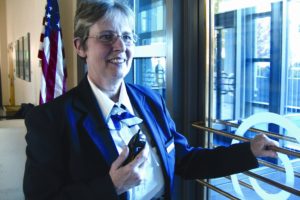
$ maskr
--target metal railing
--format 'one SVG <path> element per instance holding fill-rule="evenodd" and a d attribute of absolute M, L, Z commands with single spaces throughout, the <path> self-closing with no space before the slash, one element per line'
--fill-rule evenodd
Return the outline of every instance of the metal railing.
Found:
<path fill-rule="evenodd" d="M 249 142 L 250 140 L 250 139 L 240 136 L 231 134 L 224 131 L 223 131 L 216 129 L 210 128 L 202 125 L 202 122 L 194 122 L 192 125 L 192 126 L 197 128 L 200 129 L 207 131 L 212 132 L 216 134 L 220 135 L 233 139 L 245 142 Z M 298 152 L 283 148 L 279 147 L 271 146 L 269 148 L 274 151 L 289 155 L 294 156 L 298 158 L 300 158 L 300 153 Z M 250 128 L 249 130 L 251 130 Z"/>
<path fill-rule="evenodd" d="M 283 184 L 267 178 L 265 177 L 249 171 L 243 172 L 244 175 L 251 177 L 283 190 L 295 195 L 300 196 L 300 190 L 287 186 Z M 198 129 L 213 133 L 219 135 L 236 140 L 245 142 L 249 142 L 251 139 L 216 129 L 205 126 L 203 122 L 195 122 L 191 125 Z M 197 179 L 196 181 L 202 185 L 230 199 L 235 200 L 240 199 L 230 194 L 223 190 L 211 184 L 207 181 Z M 252 128 L 248 130 L 257 133 L 262 133 L 275 138 L 284 140 L 292 142 L 298 142 L 295 138 L 270 132 Z M 299 158 L 300 158 L 300 153 L 296 151 L 289 149 L 284 149 L 286 148 L 271 146 L 273 147 L 268 147 L 274 151 Z M 260 164 L 282 172 L 286 172 L 284 168 L 263 160 L 257 159 Z M 221 124 L 227 126 L 238 128 L 240 124 L 236 124 L 231 122 L 219 120 L 214 120 L 213 122 Z M 238 180 L 239 183 L 249 189 L 254 190 L 252 186 L 245 182 Z M 294 171 L 294 176 L 298 178 L 300 177 L 300 173 Z M 227 179 L 232 179 L 228 176 L 226 176 Z M 201 132 L 204 133 L 206 132 Z"/>

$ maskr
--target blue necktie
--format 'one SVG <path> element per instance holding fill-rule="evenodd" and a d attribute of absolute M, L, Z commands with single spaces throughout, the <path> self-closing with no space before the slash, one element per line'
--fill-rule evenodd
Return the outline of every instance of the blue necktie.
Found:
<path fill-rule="evenodd" d="M 129 128 L 138 124 L 142 123 L 143 120 L 138 117 L 137 117 L 133 115 L 127 111 L 125 106 L 121 104 L 121 106 L 119 106 L 115 104 L 113 108 L 112 107 L 111 115 L 110 117 L 113 123 L 116 130 L 121 130 L 122 126 L 122 123 L 128 126 Z"/>

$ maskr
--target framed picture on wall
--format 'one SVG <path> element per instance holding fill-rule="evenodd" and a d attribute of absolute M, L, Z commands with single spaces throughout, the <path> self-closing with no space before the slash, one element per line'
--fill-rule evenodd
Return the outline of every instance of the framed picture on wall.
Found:
<path fill-rule="evenodd" d="M 24 79 L 24 37 L 21 37 L 19 40 L 19 66 L 20 74 L 19 78 L 22 79 Z"/>
<path fill-rule="evenodd" d="M 29 81 L 30 83 L 31 79 L 31 73 L 30 56 L 30 33 L 27 33 L 27 35 L 23 37 L 24 45 L 23 50 L 24 68 L 24 80 Z"/>
<path fill-rule="evenodd" d="M 20 67 L 19 60 L 20 62 L 19 57 L 19 41 L 18 39 L 15 43 L 15 60 L 16 64 L 15 62 L 16 77 L 18 77 L 19 79 L 20 75 Z"/>

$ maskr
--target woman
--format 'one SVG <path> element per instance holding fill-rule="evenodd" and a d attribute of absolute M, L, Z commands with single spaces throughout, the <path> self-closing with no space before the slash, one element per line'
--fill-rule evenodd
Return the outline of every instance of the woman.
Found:
<path fill-rule="evenodd" d="M 24 180 L 24 192 L 27 199 L 170 199 L 174 174 L 189 179 L 219 177 L 247 170 L 258 166 L 256 156 L 270 156 L 275 157 L 276 153 L 264 147 L 277 144 L 263 135 L 259 135 L 250 143 L 236 144 L 229 147 L 219 147 L 214 150 L 190 147 L 185 137 L 178 133 L 165 105 L 162 97 L 149 89 L 139 86 L 125 83 L 124 78 L 130 70 L 136 38 L 134 31 L 134 16 L 131 10 L 125 4 L 114 1 L 83 2 L 77 10 L 75 19 L 74 44 L 78 55 L 85 60 L 88 68 L 87 75 L 78 86 L 51 102 L 37 107 L 26 117 L 27 135 L 27 159 Z M 128 155 L 128 150 L 126 146 L 131 137 L 140 129 L 147 137 L 146 148 L 136 156 L 134 160 L 123 166 L 123 164 Z M 122 129 L 117 129 L 112 116 L 119 113 L 128 112 L 130 116 L 135 115 L 140 118 L 138 124 L 127 126 L 126 123 L 120 122 Z"/>

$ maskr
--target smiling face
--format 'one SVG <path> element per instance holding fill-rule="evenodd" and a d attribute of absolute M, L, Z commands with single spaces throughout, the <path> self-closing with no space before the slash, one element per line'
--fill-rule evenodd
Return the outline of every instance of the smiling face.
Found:
<path fill-rule="evenodd" d="M 115 33 L 119 35 L 132 33 L 132 27 L 129 22 L 127 17 L 120 13 L 121 12 L 116 11 L 113 17 L 108 17 L 100 19 L 90 27 L 89 32 L 89 36 L 86 42 L 86 48 L 82 48 L 79 44 L 80 43 L 75 41 L 75 46 L 80 57 L 85 57 L 88 68 L 88 75 L 91 80 L 101 89 L 107 90 L 108 89 L 119 88 L 120 85 L 123 79 L 128 73 L 131 67 L 134 45 L 126 45 L 120 37 L 117 38 L 116 41 L 111 44 L 104 43 L 94 36 L 102 35 L 108 33 Z"/>

